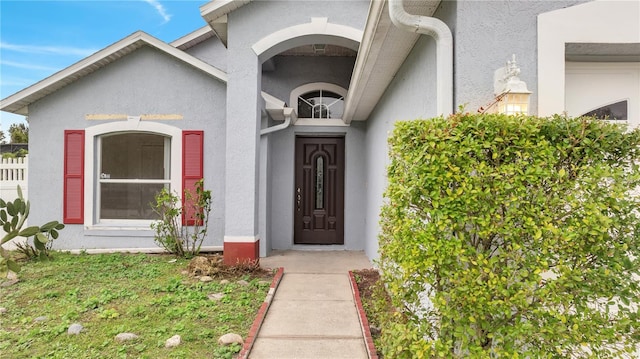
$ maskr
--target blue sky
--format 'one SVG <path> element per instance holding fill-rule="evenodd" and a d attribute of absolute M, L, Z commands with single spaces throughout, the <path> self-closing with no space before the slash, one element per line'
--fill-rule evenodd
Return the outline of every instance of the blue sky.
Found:
<path fill-rule="evenodd" d="M 206 25 L 199 12 L 199 7 L 209 1 L 205 0 L 119 0 L 110 1 L 88 0 L 62 1 L 0 0 L 0 98 L 5 98 L 65 68 L 138 30 L 144 31 L 166 42 L 170 42 L 199 28 Z M 0 129 L 5 131 L 14 123 L 24 123 L 24 117 L 5 112 L 0 112 Z"/>

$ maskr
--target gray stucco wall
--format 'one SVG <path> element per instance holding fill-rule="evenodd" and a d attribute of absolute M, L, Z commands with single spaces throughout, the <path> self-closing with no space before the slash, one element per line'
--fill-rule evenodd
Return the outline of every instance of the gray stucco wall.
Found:
<path fill-rule="evenodd" d="M 364 190 L 362 184 L 364 176 L 364 163 L 363 144 L 364 139 L 363 124 L 359 124 L 352 129 L 348 127 L 336 127 L 294 126 L 282 131 L 268 135 L 267 145 L 261 148 L 268 153 L 261 157 L 261 161 L 268 161 L 267 170 L 262 172 L 266 177 L 261 185 L 260 195 L 265 204 L 266 212 L 260 215 L 261 224 L 260 237 L 262 242 L 261 249 L 261 256 L 267 255 L 271 249 L 288 249 L 293 247 L 293 233 L 294 155 L 295 134 L 332 133 L 345 136 L 346 159 L 345 184 L 347 191 L 345 198 L 345 209 L 350 208 L 363 207 L 353 213 L 345 212 L 345 245 L 335 247 L 360 250 L 364 248 L 363 233 L 364 215 L 363 217 Z M 288 103 L 291 91 L 297 87 L 308 83 L 323 82 L 339 85 L 344 88 L 348 88 L 355 58 L 348 57 L 275 56 L 273 60 L 274 70 L 262 72 L 262 90 Z M 271 121 L 270 127 L 279 123 Z"/>
<path fill-rule="evenodd" d="M 227 53 L 226 49 L 220 40 L 214 36 L 186 50 L 185 52 L 223 71 L 227 71 Z"/>
<path fill-rule="evenodd" d="M 262 81 L 261 65 L 256 54 L 251 47 L 265 37 L 278 31 L 291 26 L 310 23 L 313 17 L 326 17 L 329 23 L 349 26 L 361 30 L 365 24 L 369 1 L 307 2 L 291 0 L 292 1 L 260 1 L 252 2 L 236 10 L 228 15 L 228 63 L 227 70 L 229 78 L 227 90 L 227 107 L 226 190 L 227 206 L 225 210 L 225 236 L 246 241 L 259 235 L 260 221 L 258 212 L 260 199 L 265 197 L 259 193 L 260 143 L 259 137 Z M 262 228 L 267 228 L 263 223 Z M 269 146 L 275 146 L 275 142 Z"/>
<path fill-rule="evenodd" d="M 570 1 L 458 1 L 456 5 L 456 16 L 454 33 L 454 83 L 455 93 L 454 102 L 456 106 L 463 105 L 468 112 L 475 112 L 480 107 L 491 103 L 494 98 L 493 89 L 493 76 L 496 69 L 504 66 L 514 53 L 521 69 L 520 78 L 526 82 L 528 89 L 532 92 L 530 114 L 537 114 L 537 14 L 586 2 L 582 0 L 572 0 Z M 451 6 L 445 2 L 442 6 L 446 7 Z"/>
<path fill-rule="evenodd" d="M 468 112 L 474 112 L 481 106 L 485 106 L 493 100 L 493 73 L 515 54 L 521 70 L 521 79 L 525 81 L 532 93 L 530 113 L 536 114 L 537 97 L 537 14 L 577 4 L 585 1 L 567 1 L 442 1 L 434 16 L 445 22 L 452 31 L 454 40 L 454 101 L 455 111 L 461 104 Z M 367 170 L 367 194 L 366 253 L 371 258 L 377 258 L 379 225 L 379 212 L 386 186 L 386 167 L 388 163 L 387 137 L 397 120 L 427 118 L 435 116 L 435 44 L 431 38 L 422 36 L 405 62 L 367 122 L 366 136 Z"/>
<path fill-rule="evenodd" d="M 221 245 L 224 226 L 223 216 L 224 212 L 225 84 L 163 53 L 147 47 L 143 47 L 121 59 L 79 80 L 31 105 L 29 109 L 30 141 L 29 197 L 32 204 L 30 224 L 43 223 L 52 220 L 62 220 L 63 188 L 63 131 L 67 129 L 84 129 L 107 121 L 85 121 L 85 114 L 126 114 L 135 116 L 143 114 L 182 114 L 185 120 L 158 121 L 181 129 L 204 130 L 205 142 L 205 158 L 204 165 L 205 187 L 212 190 L 214 201 L 209 234 L 204 245 Z M 155 247 L 151 231 L 112 231 L 113 235 L 88 235 L 90 231 L 85 230 L 83 225 L 67 225 L 53 245 L 58 249 Z M 94 140 L 86 137 L 85 142 Z"/>
<path fill-rule="evenodd" d="M 436 115 L 435 52 L 435 42 L 431 37 L 422 36 L 417 43 L 366 123 L 366 140 L 365 144 L 366 162 L 366 211 L 365 250 L 368 257 L 373 259 L 378 257 L 379 212 L 383 202 L 383 193 L 387 186 L 386 173 L 386 168 L 388 164 L 388 153 L 387 138 L 396 121 L 432 117 Z"/>
<path fill-rule="evenodd" d="M 348 90 L 348 88 L 355 61 L 355 57 L 322 57 L 300 56 L 277 56 L 272 59 L 275 66 L 275 71 L 262 71 L 262 90 L 282 100 L 289 104 L 291 91 L 295 88 L 305 84 L 317 82 L 324 82 L 338 85 Z"/>

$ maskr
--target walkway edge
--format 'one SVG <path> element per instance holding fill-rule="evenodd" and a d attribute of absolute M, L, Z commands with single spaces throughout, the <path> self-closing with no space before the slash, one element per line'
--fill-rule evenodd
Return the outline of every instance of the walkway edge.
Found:
<path fill-rule="evenodd" d="M 242 349 L 237 358 L 240 359 L 247 359 L 250 352 L 255 342 L 258 333 L 263 323 L 277 288 L 279 285 L 284 273 L 284 268 L 280 267 L 274 277 L 267 295 L 258 312 L 250 329 Z"/>
<path fill-rule="evenodd" d="M 378 357 L 370 330 L 370 327 L 361 301 L 360 294 L 355 278 L 353 271 L 348 271 L 352 292 L 356 306 L 357 311 L 360 324 L 364 338 L 367 352 L 370 359 L 378 359 Z"/>

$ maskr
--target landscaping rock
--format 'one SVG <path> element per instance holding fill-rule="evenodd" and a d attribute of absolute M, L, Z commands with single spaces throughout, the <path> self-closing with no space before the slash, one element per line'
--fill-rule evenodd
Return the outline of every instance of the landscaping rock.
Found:
<path fill-rule="evenodd" d="M 221 300 L 224 296 L 224 293 L 212 293 L 207 295 L 208 299 L 213 301 L 217 301 Z"/>
<path fill-rule="evenodd" d="M 225 285 L 230 283 L 230 281 L 226 279 L 224 279 L 220 281 L 221 286 L 222 285 Z"/>
<path fill-rule="evenodd" d="M 73 323 L 75 324 L 71 324 L 69 328 L 67 333 L 70 335 L 78 335 L 83 330 L 83 326 L 82 325 L 78 323 Z"/>
<path fill-rule="evenodd" d="M 166 348 L 172 348 L 177 346 L 181 344 L 181 339 L 180 335 L 174 335 L 174 336 L 166 340 L 165 345 Z"/>
<path fill-rule="evenodd" d="M 7 312 L 7 308 L 3 307 L 0 307 L 0 315 L 2 315 L 6 313 Z"/>
<path fill-rule="evenodd" d="M 245 280 L 238 280 L 237 283 L 238 284 L 242 286 L 248 286 L 249 284 L 250 283 Z"/>
<path fill-rule="evenodd" d="M 0 284 L 0 287 L 8 287 L 13 285 L 19 282 L 19 280 L 17 279 L 13 279 L 5 281 Z"/>
<path fill-rule="evenodd" d="M 210 276 L 202 276 L 201 278 L 200 276 L 200 281 L 203 282 L 209 282 L 213 281 L 213 278 Z"/>
<path fill-rule="evenodd" d="M 243 346 L 243 339 L 240 335 L 233 333 L 227 333 L 219 338 L 218 340 L 218 344 L 225 346 L 232 345 L 230 344 L 237 343 Z"/>
<path fill-rule="evenodd" d="M 36 318 L 35 317 L 34 322 L 43 322 L 48 320 L 48 317 L 46 316 L 40 316 Z"/>
<path fill-rule="evenodd" d="M 115 338 L 116 341 L 121 342 L 132 340 L 138 338 L 138 335 L 137 335 L 133 333 L 123 332 L 125 333 L 119 333 Z"/>

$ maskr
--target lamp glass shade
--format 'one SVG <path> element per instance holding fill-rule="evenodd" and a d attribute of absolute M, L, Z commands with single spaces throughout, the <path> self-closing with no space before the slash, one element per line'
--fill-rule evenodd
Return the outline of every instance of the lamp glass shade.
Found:
<path fill-rule="evenodd" d="M 522 114 L 527 115 L 528 113 L 530 97 L 530 93 L 507 93 L 502 97 L 498 103 L 498 112 L 510 115 Z"/>

